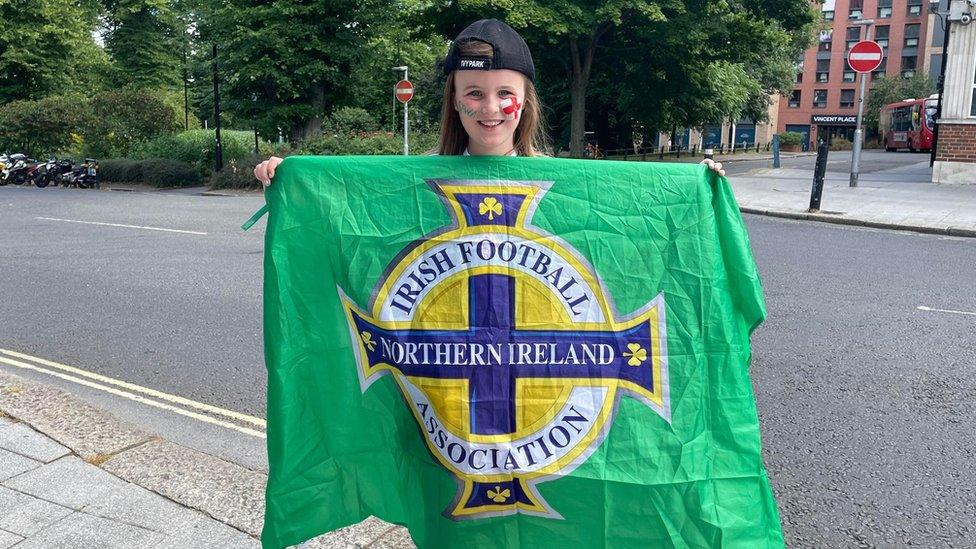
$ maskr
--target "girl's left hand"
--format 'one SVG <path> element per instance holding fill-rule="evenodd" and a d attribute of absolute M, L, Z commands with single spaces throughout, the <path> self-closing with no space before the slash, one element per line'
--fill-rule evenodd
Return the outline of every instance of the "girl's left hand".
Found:
<path fill-rule="evenodd" d="M 715 172 L 720 176 L 726 176 L 722 163 L 713 161 L 712 159 L 704 159 L 701 163 L 706 165 L 709 169 Z"/>

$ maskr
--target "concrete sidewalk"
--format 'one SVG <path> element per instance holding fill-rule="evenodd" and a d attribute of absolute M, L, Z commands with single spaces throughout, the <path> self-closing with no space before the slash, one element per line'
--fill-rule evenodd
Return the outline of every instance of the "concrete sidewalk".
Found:
<path fill-rule="evenodd" d="M 849 174 L 828 172 L 825 181 L 819 214 L 808 212 L 813 176 L 812 171 L 793 169 L 759 169 L 744 175 L 734 175 L 729 177 L 737 200 L 743 212 L 835 223 L 959 236 L 976 237 L 976 182 L 972 185 L 948 185 L 931 183 L 928 179 L 928 168 L 926 163 L 861 174 L 858 187 L 849 188 Z"/>
<path fill-rule="evenodd" d="M 266 475 L 162 439 L 130 425 L 64 391 L 0 371 L 0 549 L 144 548 L 149 549 L 237 549 L 258 548 L 264 510 Z M 371 517 L 364 522 L 323 535 L 302 545 L 302 549 L 375 547 L 389 549 L 415 547 L 404 529 Z"/>

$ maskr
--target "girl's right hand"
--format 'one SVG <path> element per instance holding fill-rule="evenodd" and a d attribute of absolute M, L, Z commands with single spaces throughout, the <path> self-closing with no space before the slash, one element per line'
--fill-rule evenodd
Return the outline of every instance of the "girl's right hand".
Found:
<path fill-rule="evenodd" d="M 283 161 L 283 158 L 273 156 L 266 160 L 256 165 L 253 172 L 255 177 L 266 187 L 270 185 L 273 178 L 276 167 Z"/>

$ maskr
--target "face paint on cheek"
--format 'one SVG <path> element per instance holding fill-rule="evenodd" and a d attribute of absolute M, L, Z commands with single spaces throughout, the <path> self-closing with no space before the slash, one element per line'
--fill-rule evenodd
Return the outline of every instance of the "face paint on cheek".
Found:
<path fill-rule="evenodd" d="M 456 100 L 456 109 L 461 113 L 471 118 L 477 118 L 477 111 L 474 109 L 466 105 L 460 100 Z"/>
<path fill-rule="evenodd" d="M 499 104 L 500 107 L 507 120 L 517 120 L 522 106 L 518 101 L 517 96 L 512 95 L 502 100 Z"/>

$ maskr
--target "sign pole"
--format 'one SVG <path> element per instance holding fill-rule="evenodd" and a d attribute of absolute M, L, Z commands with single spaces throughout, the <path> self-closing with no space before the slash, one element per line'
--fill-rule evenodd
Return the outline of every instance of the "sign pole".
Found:
<path fill-rule="evenodd" d="M 409 155 L 409 147 L 408 143 L 409 129 L 409 117 L 408 119 L 409 104 L 407 101 L 404 105 L 404 121 L 403 125 L 404 129 L 404 144 L 403 155 Z M 405 66 L 404 71 L 404 80 L 409 81 L 408 74 L 408 70 Z"/>
<path fill-rule="evenodd" d="M 849 187 L 857 187 L 859 178 L 859 165 L 862 147 L 862 124 L 865 92 L 866 80 L 870 71 L 865 72 L 860 72 L 860 79 L 858 105 L 858 111 L 854 136 L 854 142 L 852 148 L 852 160 Z M 867 27 L 865 41 L 870 41 L 870 37 L 873 20 L 866 20 L 859 22 Z"/>

